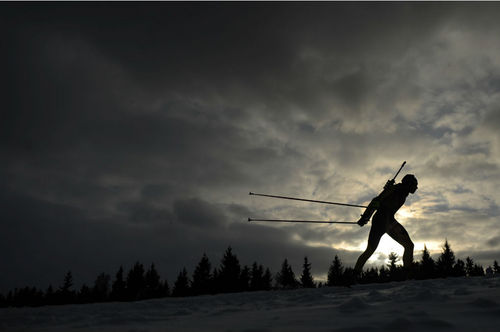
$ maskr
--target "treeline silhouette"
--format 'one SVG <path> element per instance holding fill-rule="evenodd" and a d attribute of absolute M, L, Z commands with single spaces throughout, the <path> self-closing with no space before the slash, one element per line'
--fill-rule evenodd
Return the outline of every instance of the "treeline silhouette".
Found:
<path fill-rule="evenodd" d="M 218 268 L 214 268 L 206 254 L 202 256 L 190 279 L 185 268 L 180 271 L 171 290 L 167 280 L 162 280 L 153 263 L 147 270 L 139 261 L 126 273 L 121 265 L 111 283 L 111 276 L 103 272 L 98 275 L 92 287 L 83 284 L 79 290 L 74 290 L 72 271 L 67 272 L 61 286 L 55 289 L 51 285 L 44 291 L 31 286 L 11 291 L 5 296 L 0 293 L 0 307 L 11 307 L 76 304 L 117 301 L 134 301 L 172 296 L 173 297 L 279 289 L 311 288 L 329 286 L 342 286 L 352 284 L 354 269 L 344 266 L 340 258 L 336 255 L 330 265 L 326 282 L 316 282 L 311 273 L 311 264 L 305 256 L 301 274 L 298 278 L 286 258 L 283 262 L 280 271 L 273 276 L 270 270 L 255 262 L 250 266 L 242 266 L 230 246 L 225 251 Z M 437 260 L 433 259 L 425 246 L 420 261 L 416 261 L 410 272 L 397 264 L 399 258 L 397 254 L 390 253 L 388 266 L 374 267 L 364 270 L 357 280 L 358 283 L 379 283 L 412 279 L 484 276 L 485 270 L 468 256 L 465 260 L 457 259 L 448 242 L 445 241 L 442 252 Z M 486 268 L 486 275 L 500 275 L 500 269 L 495 259 L 493 267 Z"/>

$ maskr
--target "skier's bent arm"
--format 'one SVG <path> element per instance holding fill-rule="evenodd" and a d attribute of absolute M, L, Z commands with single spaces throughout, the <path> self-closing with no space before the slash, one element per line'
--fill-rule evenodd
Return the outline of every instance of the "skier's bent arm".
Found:
<path fill-rule="evenodd" d="M 357 222 L 359 226 L 364 226 L 370 219 L 373 214 L 378 208 L 380 205 L 380 199 L 378 195 L 377 197 L 373 198 L 359 220 Z"/>
<path fill-rule="evenodd" d="M 393 191 L 394 181 L 395 180 L 390 180 L 385 184 L 384 189 L 378 196 L 372 199 L 368 206 L 365 210 L 361 217 L 357 222 L 360 227 L 364 226 L 370 219 L 373 214 L 380 206 L 382 201 Z"/>

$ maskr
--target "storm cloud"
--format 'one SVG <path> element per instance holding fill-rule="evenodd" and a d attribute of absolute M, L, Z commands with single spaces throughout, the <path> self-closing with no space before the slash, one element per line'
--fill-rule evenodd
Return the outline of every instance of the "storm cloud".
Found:
<path fill-rule="evenodd" d="M 458 253 L 471 256 L 486 266 L 500 258 L 499 223 L 500 147 L 500 5 L 493 3 L 267 3 L 31 4 L 1 4 L 0 23 L 2 30 L 2 99 L 0 128 L 1 180 L 0 256 L 9 269 L 0 276 L 0 287 L 4 290 L 29 284 L 40 286 L 60 282 L 65 272 L 71 268 L 78 282 L 89 282 L 101 271 L 112 273 L 121 265 L 130 266 L 136 261 L 155 262 L 163 276 L 171 280 L 185 265 L 191 271 L 205 251 L 215 265 L 229 244 L 245 265 L 258 261 L 276 271 L 284 258 L 290 259 L 296 271 L 307 254 L 317 276 L 323 275 L 336 254 L 351 265 L 365 245 L 369 226 L 273 225 L 246 222 L 248 217 L 295 218 L 353 221 L 362 213 L 357 209 L 331 207 L 247 196 L 252 191 L 366 205 L 406 159 L 405 173 L 416 174 L 420 187 L 397 216 L 416 244 L 416 256 L 425 244 L 436 255 L 446 238 Z M 371 264 L 383 264 L 389 251 L 403 252 L 400 246 L 385 236 Z"/>

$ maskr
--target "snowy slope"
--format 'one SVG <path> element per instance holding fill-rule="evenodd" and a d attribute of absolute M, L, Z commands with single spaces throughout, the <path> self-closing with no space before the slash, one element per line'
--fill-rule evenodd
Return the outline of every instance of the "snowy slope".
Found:
<path fill-rule="evenodd" d="M 9 308 L 0 310 L 0 330 L 7 331 L 223 331 L 381 331 L 500 331 L 500 278 L 489 278 L 477 277 L 398 282 L 386 284 L 356 285 L 351 288 L 328 287 L 319 289 L 302 289 L 290 291 L 279 291 L 229 294 L 184 298 L 171 298 L 130 303 L 115 303 L 57 306 L 34 308 Z"/>

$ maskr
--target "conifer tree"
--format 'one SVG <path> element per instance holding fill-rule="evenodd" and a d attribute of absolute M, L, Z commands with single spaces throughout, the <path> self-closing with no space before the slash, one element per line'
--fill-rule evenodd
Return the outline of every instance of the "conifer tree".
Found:
<path fill-rule="evenodd" d="M 9 291 L 6 297 L 6 302 L 8 307 L 9 306 L 13 305 L 13 295 L 12 291 Z"/>
<path fill-rule="evenodd" d="M 115 280 L 112 285 L 111 295 L 110 296 L 113 301 L 124 301 L 126 298 L 126 285 L 124 280 L 123 273 L 124 271 L 122 266 L 120 266 L 120 267 L 117 273 L 116 272 Z"/>
<path fill-rule="evenodd" d="M 240 290 L 243 291 L 248 291 L 250 288 L 250 268 L 246 265 L 241 269 L 240 280 Z"/>
<path fill-rule="evenodd" d="M 211 279 L 212 287 L 212 293 L 217 293 L 221 292 L 222 287 L 221 285 L 221 281 L 219 276 L 219 272 L 217 268 L 214 268 L 212 274 L 212 281 Z"/>
<path fill-rule="evenodd" d="M 336 254 L 335 257 L 331 264 L 329 268 L 327 279 L 327 285 L 330 286 L 335 286 L 342 285 L 343 283 L 343 278 L 344 268 L 340 258 Z"/>
<path fill-rule="evenodd" d="M 273 280 L 272 274 L 268 267 L 267 269 L 266 267 L 262 280 L 262 290 L 269 290 L 272 288 L 272 284 Z"/>
<path fill-rule="evenodd" d="M 94 283 L 94 286 L 92 290 L 92 295 L 93 301 L 100 302 L 106 301 L 108 299 L 109 293 L 109 288 L 110 276 L 104 273 L 101 273 L 96 279 Z"/>
<path fill-rule="evenodd" d="M 68 271 L 64 278 L 64 280 L 63 284 L 60 288 L 61 291 L 66 293 L 70 291 L 73 286 L 73 279 L 71 271 Z"/>
<path fill-rule="evenodd" d="M 169 284 L 167 280 L 163 280 L 165 281 L 161 283 L 161 288 L 160 295 L 161 297 L 165 297 L 170 296 L 170 289 Z"/>
<path fill-rule="evenodd" d="M 390 274 L 388 269 L 384 266 L 382 266 L 379 270 L 379 282 L 383 283 L 385 282 L 389 282 L 390 280 Z"/>
<path fill-rule="evenodd" d="M 468 256 L 466 259 L 465 269 L 467 277 L 468 276 L 473 276 L 474 272 L 474 262 L 472 258 Z"/>
<path fill-rule="evenodd" d="M 465 264 L 461 259 L 457 259 L 457 260 L 453 268 L 453 276 L 458 277 L 466 276 L 466 271 Z"/>
<path fill-rule="evenodd" d="M 57 301 L 61 304 L 66 304 L 73 303 L 75 298 L 75 293 L 73 289 L 72 291 L 73 283 L 73 277 L 71 271 L 68 271 L 65 275 L 63 284 L 60 288 L 58 292 L 59 296 L 58 295 L 59 301 Z"/>
<path fill-rule="evenodd" d="M 33 306 L 40 306 L 45 305 L 44 300 L 44 294 L 42 290 L 40 288 L 40 290 L 34 287 L 32 288 L 33 294 L 33 300 L 34 298 Z"/>
<path fill-rule="evenodd" d="M 91 303 L 95 301 L 94 296 L 93 298 L 92 290 L 85 284 L 84 283 L 81 287 L 77 297 L 78 297 L 78 303 Z"/>
<path fill-rule="evenodd" d="M 363 272 L 361 276 L 360 283 L 374 283 L 379 281 L 379 278 L 378 269 L 374 267 L 372 267 Z"/>
<path fill-rule="evenodd" d="M 220 291 L 225 292 L 236 292 L 241 291 L 240 277 L 241 271 L 241 267 L 238 258 L 232 253 L 232 249 L 229 245 L 222 259 L 218 277 L 219 281 Z"/>
<path fill-rule="evenodd" d="M 285 259 L 283 263 L 280 271 L 276 276 L 277 287 L 284 289 L 291 289 L 296 288 L 298 283 L 295 277 L 295 275 L 290 265 L 289 264 L 287 259 Z"/>
<path fill-rule="evenodd" d="M 205 253 L 204 253 L 193 274 L 191 287 L 193 296 L 194 295 L 208 294 L 212 292 L 212 286 L 211 265 L 209 259 Z"/>
<path fill-rule="evenodd" d="M 390 273 L 395 273 L 395 271 L 397 268 L 396 262 L 399 260 L 399 257 L 397 253 L 393 252 L 391 252 L 388 257 L 389 262 L 387 265 L 387 266 L 389 269 Z"/>
<path fill-rule="evenodd" d="M 311 274 L 311 265 L 308 261 L 307 255 L 305 258 L 304 256 L 303 270 L 300 279 L 302 287 L 307 288 L 315 288 L 315 284 L 313 278 Z"/>
<path fill-rule="evenodd" d="M 146 285 L 144 273 L 145 272 L 144 267 L 140 262 L 136 262 L 132 269 L 129 272 L 127 276 L 126 286 L 128 299 L 132 301 L 142 299 L 144 295 L 145 291 L 145 287 Z"/>
<path fill-rule="evenodd" d="M 250 274 L 250 290 L 254 291 L 258 290 L 262 290 L 263 288 L 262 284 L 264 271 L 263 270 L 263 266 L 261 265 L 259 266 L 256 261 L 252 264 L 252 268 Z"/>
<path fill-rule="evenodd" d="M 156 269 L 155 265 L 153 262 L 145 275 L 145 298 L 158 298 L 163 296 L 161 293 L 161 287 L 160 276 Z"/>
<path fill-rule="evenodd" d="M 422 257 L 420 267 L 420 271 L 419 278 L 422 279 L 434 278 L 436 273 L 435 269 L 436 269 L 435 263 L 430 254 L 426 246 L 424 244 L 424 249 L 422 253 Z"/>
<path fill-rule="evenodd" d="M 44 296 L 44 303 L 47 303 L 45 304 L 50 305 L 55 304 L 55 294 L 53 289 L 52 284 L 49 284 Z"/>
<path fill-rule="evenodd" d="M 493 266 L 493 267 L 495 274 L 500 274 L 500 268 L 498 263 L 497 260 L 495 260 Z"/>
<path fill-rule="evenodd" d="M 187 270 L 184 267 L 183 269 L 179 274 L 175 282 L 174 287 L 172 292 L 172 296 L 177 297 L 186 296 L 190 295 L 189 281 L 188 276 Z"/>
<path fill-rule="evenodd" d="M 473 273 L 472 275 L 475 276 L 484 276 L 484 270 L 482 266 L 477 264 L 474 264 Z"/>
<path fill-rule="evenodd" d="M 445 243 L 443 247 L 443 251 L 441 255 L 438 260 L 437 265 L 440 277 L 448 277 L 453 275 L 453 267 L 455 264 L 455 256 L 447 240 L 445 240 Z"/>
<path fill-rule="evenodd" d="M 400 260 L 400 259 L 397 253 L 393 252 L 391 252 L 388 257 L 389 261 L 390 262 L 386 265 L 389 269 L 389 274 L 390 280 L 396 281 L 400 281 L 404 279 L 404 275 L 401 267 L 395 264 Z"/>

